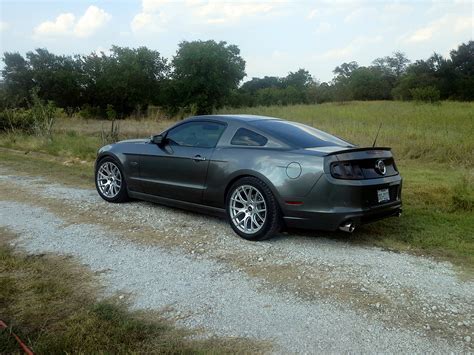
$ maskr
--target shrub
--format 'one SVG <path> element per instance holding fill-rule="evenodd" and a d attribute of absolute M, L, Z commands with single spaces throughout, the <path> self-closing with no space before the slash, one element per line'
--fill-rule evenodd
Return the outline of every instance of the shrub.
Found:
<path fill-rule="evenodd" d="M 5 109 L 0 112 L 0 131 L 19 131 L 30 134 L 35 132 L 35 121 L 33 116 L 30 110 L 19 108 L 21 109 Z"/>
<path fill-rule="evenodd" d="M 88 104 L 85 104 L 78 112 L 78 114 L 81 118 L 86 119 L 100 119 L 104 117 L 104 114 L 100 108 L 101 107 L 94 107 Z"/>
<path fill-rule="evenodd" d="M 32 103 L 30 109 L 16 108 L 7 108 L 0 112 L 0 131 L 19 131 L 28 134 L 36 134 L 51 137 L 54 124 L 59 113 L 55 105 L 51 102 L 46 103 L 39 98 L 36 89 L 32 91 Z"/>
<path fill-rule="evenodd" d="M 52 101 L 45 102 L 39 98 L 37 89 L 32 90 L 32 105 L 30 110 L 34 120 L 34 130 L 37 135 L 42 135 L 50 137 L 52 136 L 53 127 L 55 123 L 58 112 L 56 107 Z"/>
<path fill-rule="evenodd" d="M 410 89 L 410 91 L 412 98 L 416 101 L 423 102 L 436 103 L 440 101 L 440 92 L 436 87 L 432 86 L 428 86 L 426 87 L 422 87 Z"/>

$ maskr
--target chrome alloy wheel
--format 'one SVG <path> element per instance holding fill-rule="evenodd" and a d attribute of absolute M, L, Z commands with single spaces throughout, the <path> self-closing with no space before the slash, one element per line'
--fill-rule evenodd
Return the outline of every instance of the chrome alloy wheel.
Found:
<path fill-rule="evenodd" d="M 258 232 L 263 226 L 265 222 L 267 210 L 265 201 L 263 196 L 258 189 L 250 185 L 242 185 L 235 189 L 230 198 L 229 204 L 231 220 L 235 227 L 244 233 L 251 234 Z"/>
<path fill-rule="evenodd" d="M 122 178 L 121 173 L 118 167 L 114 163 L 107 161 L 102 164 L 99 168 L 97 174 L 97 185 L 101 193 L 108 198 L 113 198 L 117 196 L 120 191 L 122 184 Z"/>

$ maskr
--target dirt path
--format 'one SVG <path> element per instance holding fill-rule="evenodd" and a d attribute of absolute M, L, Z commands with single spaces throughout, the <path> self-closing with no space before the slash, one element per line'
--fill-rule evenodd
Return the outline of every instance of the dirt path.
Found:
<path fill-rule="evenodd" d="M 0 167 L 0 224 L 21 234 L 17 245 L 33 253 L 49 252 L 72 255 L 95 271 L 101 271 L 107 293 L 120 292 L 130 297 L 131 305 L 138 308 L 172 308 L 168 315 L 187 327 L 202 327 L 210 334 L 229 336 L 244 336 L 273 341 L 277 352 L 353 351 L 360 352 L 471 352 L 474 327 L 474 282 L 460 279 L 451 264 L 352 244 L 339 235 L 284 235 L 266 242 L 250 243 L 236 237 L 223 220 L 141 202 L 117 205 L 104 203 L 93 190 L 67 187 Z"/>

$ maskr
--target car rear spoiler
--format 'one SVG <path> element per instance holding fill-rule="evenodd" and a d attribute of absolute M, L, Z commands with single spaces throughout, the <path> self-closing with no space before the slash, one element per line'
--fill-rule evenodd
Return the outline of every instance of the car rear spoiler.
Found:
<path fill-rule="evenodd" d="M 357 152 L 361 152 L 365 151 L 369 153 L 367 154 L 370 154 L 370 150 L 371 152 L 372 150 L 375 155 L 377 151 L 385 150 L 383 151 L 391 151 L 391 148 L 389 147 L 367 147 L 363 148 L 353 148 L 335 151 L 327 154 L 327 156 L 342 154 Z"/>

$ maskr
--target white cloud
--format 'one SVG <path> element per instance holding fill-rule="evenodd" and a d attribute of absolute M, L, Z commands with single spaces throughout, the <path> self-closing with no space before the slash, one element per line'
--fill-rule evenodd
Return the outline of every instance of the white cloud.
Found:
<path fill-rule="evenodd" d="M 335 60 L 340 60 L 351 59 L 355 52 L 365 48 L 369 45 L 381 42 L 384 38 L 380 35 L 372 37 L 360 36 L 355 38 L 347 45 L 343 47 L 330 49 L 322 54 L 314 56 L 316 59 Z"/>
<path fill-rule="evenodd" d="M 71 13 L 65 13 L 58 15 L 54 21 L 44 21 L 34 28 L 33 35 L 37 38 L 42 37 L 75 36 L 81 38 L 88 37 L 95 33 L 100 28 L 104 25 L 111 19 L 111 15 L 96 6 L 89 6 L 81 17 L 76 21 L 75 15 Z"/>
<path fill-rule="evenodd" d="M 0 32 L 4 32 L 5 31 L 10 27 L 9 23 L 8 23 L 4 21 L 0 21 Z"/>
<path fill-rule="evenodd" d="M 130 25 L 131 29 L 133 33 L 138 33 L 143 32 L 152 33 L 163 32 L 166 28 L 170 15 L 164 11 L 165 6 L 173 2 L 170 0 L 142 0 L 142 8 L 141 12 L 134 16 Z"/>
<path fill-rule="evenodd" d="M 59 15 L 58 15 L 54 21 L 46 21 L 38 25 L 34 30 L 34 37 L 49 37 L 61 35 L 67 35 L 72 32 L 75 20 L 75 16 L 71 13 L 64 13 Z"/>
<path fill-rule="evenodd" d="M 134 17 L 131 23 L 132 32 L 136 33 L 144 31 L 154 33 L 161 32 L 165 31 L 168 20 L 168 16 L 164 12 L 154 13 L 141 12 Z"/>
<path fill-rule="evenodd" d="M 407 43 L 417 43 L 429 41 L 437 35 L 444 33 L 448 27 L 449 28 L 448 32 L 461 33 L 465 31 L 472 31 L 474 28 L 474 24 L 472 16 L 457 16 L 448 14 L 444 16 L 437 20 L 433 21 L 426 26 L 422 27 L 418 29 L 412 33 L 404 36 L 402 40 Z"/>
<path fill-rule="evenodd" d="M 89 6 L 83 16 L 79 19 L 74 28 L 74 32 L 76 36 L 81 37 L 86 37 L 90 36 L 103 26 L 111 19 L 111 15 L 106 12 L 102 9 L 95 6 Z"/>

